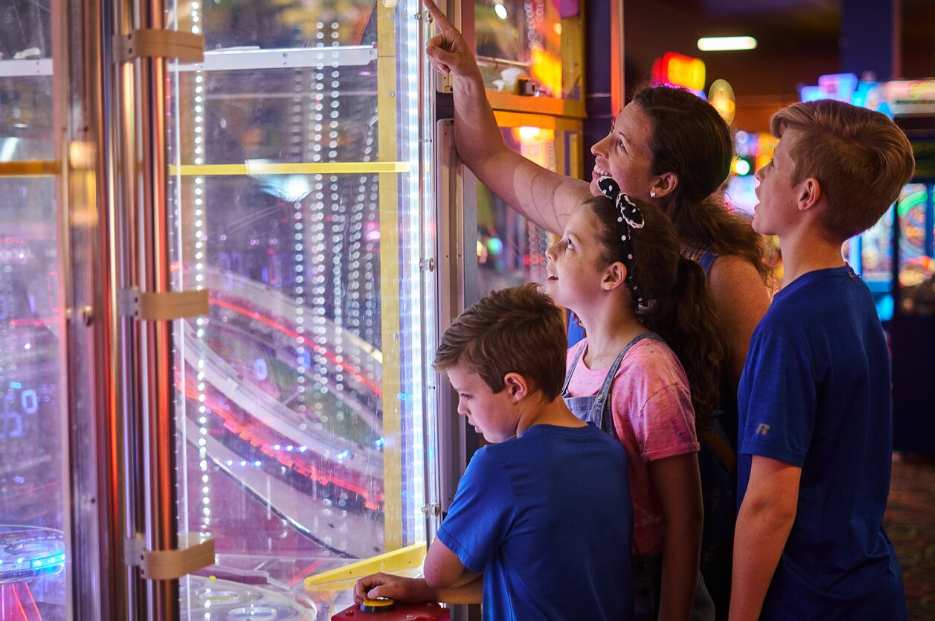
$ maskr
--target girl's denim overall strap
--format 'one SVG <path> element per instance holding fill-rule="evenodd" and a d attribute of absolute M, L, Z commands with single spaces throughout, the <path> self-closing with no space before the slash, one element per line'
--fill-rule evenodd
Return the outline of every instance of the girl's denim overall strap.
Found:
<path fill-rule="evenodd" d="M 618 355 L 609 368 L 602 385 L 597 394 L 583 397 L 572 397 L 568 395 L 568 387 L 577 365 L 583 355 L 585 346 L 581 347 L 568 370 L 562 392 L 562 396 L 567 406 L 572 413 L 581 420 L 587 423 L 592 423 L 603 431 L 617 437 L 609 405 L 609 394 L 616 374 L 623 359 L 632 347 L 641 341 L 650 338 L 658 340 L 662 340 L 659 336 L 653 333 L 644 333 L 631 340 Z"/>

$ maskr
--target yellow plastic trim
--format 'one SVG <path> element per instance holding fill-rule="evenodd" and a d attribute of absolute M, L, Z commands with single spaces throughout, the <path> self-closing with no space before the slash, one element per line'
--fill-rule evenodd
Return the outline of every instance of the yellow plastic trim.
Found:
<path fill-rule="evenodd" d="M 487 96 L 492 108 L 498 110 L 526 111 L 543 114 L 580 118 L 584 118 L 587 116 L 585 103 L 580 101 L 563 100 L 544 97 L 531 97 L 493 91 L 487 91 Z"/>
<path fill-rule="evenodd" d="M 384 516 L 384 543 L 386 552 L 403 547 L 402 490 L 402 411 L 399 395 L 401 388 L 400 322 L 399 215 L 399 177 L 385 176 L 379 180 L 379 201 L 381 312 L 381 349 L 385 363 L 382 370 L 382 415 L 384 444 L 383 448 Z M 381 163 L 397 157 L 398 147 L 397 90 L 400 86 L 397 77 L 397 56 L 396 9 L 381 1 L 378 5 L 377 62 L 378 92 L 378 149 Z"/>
<path fill-rule="evenodd" d="M 169 167 L 170 174 L 184 176 L 216 176 L 302 174 L 368 174 L 401 173 L 409 172 L 410 167 L 408 162 L 389 161 L 385 162 L 342 162 L 320 163 L 260 163 L 195 165 L 189 164 Z"/>
<path fill-rule="evenodd" d="M 55 161 L 34 160 L 36 161 L 26 161 L 0 162 L 0 178 L 7 177 L 49 177 L 57 175 L 59 171 L 59 163 Z"/>
<path fill-rule="evenodd" d="M 558 131 L 582 132 L 582 121 L 578 119 L 505 111 L 495 111 L 494 113 L 498 126 L 506 128 L 529 126 Z"/>
<path fill-rule="evenodd" d="M 310 576 L 304 580 L 304 585 L 307 590 L 322 590 L 312 588 L 328 585 L 329 589 L 340 590 L 347 588 L 344 583 L 378 572 L 392 572 L 422 566 L 426 553 L 426 543 L 420 543 L 369 558 L 335 569 Z"/>

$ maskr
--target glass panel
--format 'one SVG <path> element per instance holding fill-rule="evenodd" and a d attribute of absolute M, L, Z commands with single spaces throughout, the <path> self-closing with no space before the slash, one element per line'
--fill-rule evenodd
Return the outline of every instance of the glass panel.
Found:
<path fill-rule="evenodd" d="M 892 231 L 893 213 L 891 208 L 871 229 L 862 234 L 860 248 L 861 275 L 872 289 L 878 288 L 876 283 L 885 283 L 887 291 L 892 277 Z"/>
<path fill-rule="evenodd" d="M 933 186 L 924 184 L 909 184 L 902 189 L 897 205 L 900 227 L 899 283 L 902 288 L 900 300 L 902 310 L 907 313 L 935 314 L 935 301 L 932 294 L 932 285 L 935 280 L 935 262 L 932 249 L 933 229 Z"/>
<path fill-rule="evenodd" d="M 60 307 L 58 289 L 55 178 L 51 176 L 30 176 L 9 167 L 25 161 L 53 159 L 51 51 L 48 0 L 29 3 L 4 3 L 0 8 L 0 401 L 0 611 L 0 620 L 32 619 L 57 620 L 66 618 L 63 523 L 62 407 L 59 387 Z"/>
<path fill-rule="evenodd" d="M 216 540 L 218 564 L 183 584 L 183 608 L 191 619 L 260 618 L 326 619 L 350 603 L 348 591 L 306 591 L 304 578 L 361 559 L 425 541 L 425 445 L 423 429 L 429 414 L 422 388 L 426 368 L 422 324 L 435 321 L 422 296 L 419 134 L 419 39 L 416 0 L 387 3 L 337 1 L 223 0 L 217 3 L 180 2 L 181 30 L 204 28 L 208 45 L 251 45 L 262 49 L 211 50 L 202 65 L 180 66 L 172 78 L 177 110 L 173 116 L 176 287 L 209 290 L 210 315 L 180 323 L 176 334 L 179 416 L 180 531 L 208 533 Z M 377 18 L 396 27 L 376 39 Z"/>
<path fill-rule="evenodd" d="M 901 192 L 897 205 L 900 223 L 900 258 L 899 275 L 900 285 L 904 287 L 915 287 L 932 276 L 931 258 L 925 253 L 926 215 L 928 192 L 927 186 L 923 184 L 908 184 Z"/>
<path fill-rule="evenodd" d="M 478 272 L 479 290 L 481 294 L 533 281 L 544 284 L 546 277 L 546 249 L 554 240 L 553 236 L 533 224 L 511 209 L 485 186 L 477 182 L 478 256 Z M 528 126 L 511 128 L 501 127 L 501 133 L 509 146 L 529 159 L 544 167 L 554 171 L 564 171 L 564 162 L 557 161 L 556 150 L 556 133 L 564 141 L 562 132 Z"/>
<path fill-rule="evenodd" d="M 475 23 L 476 53 L 487 88 L 491 90 L 523 95 L 536 95 L 551 98 L 581 100 L 580 68 L 577 58 L 581 52 L 570 52 L 571 32 L 563 34 L 565 29 L 581 29 L 579 2 L 565 2 L 557 3 L 553 0 L 482 0 L 475 3 Z"/>

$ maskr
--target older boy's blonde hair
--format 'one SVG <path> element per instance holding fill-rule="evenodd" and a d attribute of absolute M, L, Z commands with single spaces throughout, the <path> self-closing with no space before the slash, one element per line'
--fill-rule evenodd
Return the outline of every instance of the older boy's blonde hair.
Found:
<path fill-rule="evenodd" d="M 914 160 L 910 143 L 901 129 L 883 114 L 834 100 L 822 100 L 794 104 L 775 113 L 771 119 L 771 133 L 780 138 L 787 129 L 797 129 L 796 139 L 786 146 L 795 167 L 793 183 L 797 184 L 808 177 L 817 179 L 827 202 L 827 208 L 819 219 L 828 232 L 843 241 L 868 229 L 876 223 L 897 198 L 901 189 L 910 179 L 914 170 Z"/>
<path fill-rule="evenodd" d="M 544 400 L 550 402 L 559 396 L 564 381 L 566 350 L 566 333 L 561 310 L 533 283 L 490 293 L 461 314 L 444 333 L 437 349 L 434 364 L 435 370 L 444 371 L 456 366 L 461 366 L 480 376 L 495 394 L 505 388 L 504 378 L 507 373 L 517 373 L 531 382 L 531 392 L 539 392 Z"/>

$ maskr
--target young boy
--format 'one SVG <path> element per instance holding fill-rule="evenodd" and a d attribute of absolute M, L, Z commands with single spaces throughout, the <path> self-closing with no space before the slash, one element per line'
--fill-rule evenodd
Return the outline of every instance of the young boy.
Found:
<path fill-rule="evenodd" d="M 881 527 L 890 483 L 892 414 L 888 351 L 868 288 L 842 259 L 841 243 L 873 225 L 886 212 L 915 168 L 910 144 L 898 127 L 884 115 L 833 100 L 795 104 L 774 114 L 770 130 L 780 139 L 772 162 L 757 172 L 759 201 L 752 224 L 758 233 L 778 235 L 784 263 L 784 285 L 754 333 L 739 389 L 740 420 L 738 474 L 739 513 L 736 527 L 730 620 L 786 619 L 827 621 L 859 619 L 897 621 L 908 618 L 901 575 L 892 546 Z"/>
<path fill-rule="evenodd" d="M 404 601 L 483 602 L 483 619 L 621 620 L 633 618 L 629 544 L 633 522 L 623 447 L 597 428 L 581 422 L 566 408 L 560 396 L 565 370 L 565 333 L 560 310 L 532 284 L 491 293 L 463 313 L 444 334 L 434 360 L 436 369 L 445 372 L 459 396 L 458 410 L 490 444 L 477 451 L 468 465 L 451 506 L 427 554 L 423 567 L 424 579 L 414 580 L 380 574 L 361 579 L 355 587 L 355 600 L 385 596 Z"/>

